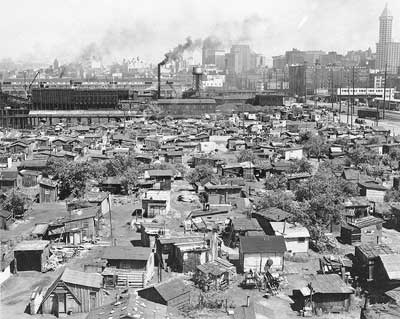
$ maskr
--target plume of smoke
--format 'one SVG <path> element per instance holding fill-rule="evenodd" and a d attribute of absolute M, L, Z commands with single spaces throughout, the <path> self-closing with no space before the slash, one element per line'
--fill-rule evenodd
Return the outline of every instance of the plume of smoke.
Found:
<path fill-rule="evenodd" d="M 165 58 L 160 62 L 160 66 L 165 64 L 169 61 L 175 61 L 181 59 L 185 51 L 192 52 L 197 49 L 201 47 L 202 42 L 201 38 L 194 41 L 189 37 L 186 37 L 186 42 L 177 46 L 172 50 L 165 54 Z"/>

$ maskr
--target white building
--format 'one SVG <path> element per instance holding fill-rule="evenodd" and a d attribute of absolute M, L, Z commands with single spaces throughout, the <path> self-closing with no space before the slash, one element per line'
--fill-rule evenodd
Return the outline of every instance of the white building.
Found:
<path fill-rule="evenodd" d="M 293 253 L 307 253 L 309 248 L 309 244 L 310 236 L 309 231 L 304 226 L 298 225 L 293 224 L 285 222 L 270 222 L 271 227 L 273 230 L 276 236 L 283 236 L 285 240 L 286 247 L 288 252 Z"/>

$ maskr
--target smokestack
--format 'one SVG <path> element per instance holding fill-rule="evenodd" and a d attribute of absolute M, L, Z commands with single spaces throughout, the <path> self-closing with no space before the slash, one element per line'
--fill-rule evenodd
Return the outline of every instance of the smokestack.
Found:
<path fill-rule="evenodd" d="M 158 81 L 157 94 L 157 98 L 160 99 L 161 97 L 161 62 L 160 64 L 159 62 L 157 71 Z"/>
<path fill-rule="evenodd" d="M 167 63 L 169 59 L 169 55 L 167 54 L 166 54 L 164 59 L 157 65 L 157 69 L 158 83 L 157 94 L 157 98 L 160 99 L 161 97 L 161 66 L 166 64 Z"/>

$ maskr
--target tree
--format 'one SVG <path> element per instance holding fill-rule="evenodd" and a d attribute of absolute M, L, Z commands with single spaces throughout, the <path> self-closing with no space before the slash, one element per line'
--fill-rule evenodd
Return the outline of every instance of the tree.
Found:
<path fill-rule="evenodd" d="M 214 172 L 212 167 L 206 165 L 202 165 L 195 168 L 188 173 L 186 177 L 189 183 L 193 184 L 197 183 L 201 183 L 203 185 L 210 182 L 218 182 L 218 178 Z"/>
<path fill-rule="evenodd" d="M 323 155 L 327 155 L 328 154 L 329 146 L 326 142 L 324 138 L 322 136 L 314 135 L 308 139 L 304 145 L 304 149 L 308 156 L 319 158 L 317 159 L 320 160 Z"/>
<path fill-rule="evenodd" d="M 266 190 L 285 190 L 287 186 L 287 178 L 283 175 L 278 175 L 272 174 L 274 175 L 267 176 L 267 177 L 264 184 Z"/>
<path fill-rule="evenodd" d="M 237 160 L 239 163 L 243 162 L 247 162 L 248 161 L 254 163 L 257 157 L 253 152 L 254 151 L 248 150 L 241 150 L 237 156 Z"/>
<path fill-rule="evenodd" d="M 92 179 L 98 179 L 104 175 L 104 168 L 96 163 L 86 162 L 72 162 L 62 159 L 49 159 L 47 173 L 60 180 L 60 198 L 63 199 L 71 195 L 75 197 L 81 197 L 85 190 L 88 182 Z"/>
<path fill-rule="evenodd" d="M 133 193 L 134 190 L 137 185 L 139 176 L 139 172 L 137 168 L 133 167 L 129 167 L 125 172 L 123 175 L 119 175 L 121 182 L 122 187 L 124 188 L 129 195 Z"/>
<path fill-rule="evenodd" d="M 349 152 L 347 156 L 350 160 L 350 161 L 353 165 L 358 166 L 361 164 L 379 165 L 379 157 L 377 153 L 369 151 L 365 147 L 361 146 L 358 146 Z"/>
<path fill-rule="evenodd" d="M 303 158 L 304 159 L 296 160 L 292 160 L 290 166 L 290 173 L 311 173 L 312 171 L 312 166 L 310 162 Z"/>
<path fill-rule="evenodd" d="M 385 202 L 400 202 L 400 191 L 395 189 L 392 189 L 387 191 L 384 198 Z"/>
<path fill-rule="evenodd" d="M 12 213 L 13 217 L 14 218 L 23 216 L 26 206 L 26 201 L 24 197 L 19 193 L 14 191 L 11 191 L 2 204 L 3 209 Z"/>

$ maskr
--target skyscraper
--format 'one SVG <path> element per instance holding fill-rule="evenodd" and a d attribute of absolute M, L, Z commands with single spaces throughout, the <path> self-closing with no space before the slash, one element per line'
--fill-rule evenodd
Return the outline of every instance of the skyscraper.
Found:
<path fill-rule="evenodd" d="M 379 41 L 376 45 L 376 50 L 377 54 L 376 61 L 376 66 L 379 70 L 384 71 L 387 64 L 387 72 L 390 74 L 396 74 L 400 65 L 400 42 L 392 42 L 392 29 L 393 17 L 390 13 L 387 4 L 379 18 Z"/>

